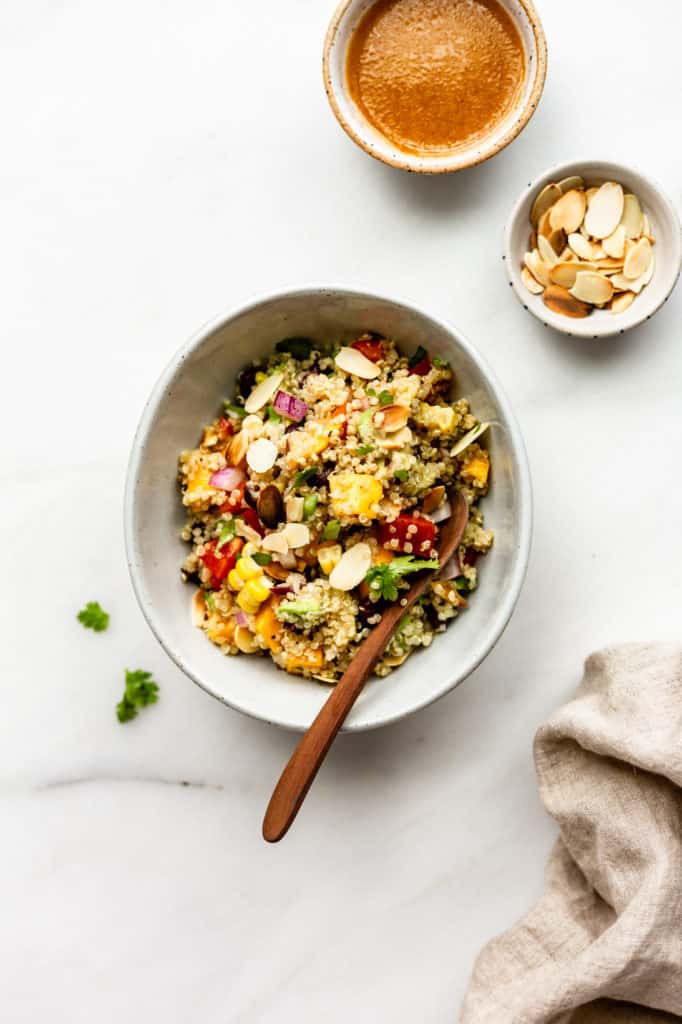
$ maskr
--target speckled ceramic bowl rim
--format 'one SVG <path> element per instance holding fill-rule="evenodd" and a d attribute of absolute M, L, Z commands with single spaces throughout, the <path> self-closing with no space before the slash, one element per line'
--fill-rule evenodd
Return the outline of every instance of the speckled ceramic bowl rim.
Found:
<path fill-rule="evenodd" d="M 523 106 L 518 109 L 518 116 L 507 132 L 496 141 L 489 149 L 485 149 L 485 137 L 479 141 L 483 147 L 475 152 L 464 150 L 460 153 L 454 153 L 450 162 L 437 166 L 430 166 L 422 162 L 429 157 L 408 154 L 395 149 L 390 155 L 380 153 L 371 145 L 345 116 L 338 102 L 330 69 L 330 55 L 337 33 L 355 0 L 342 0 L 331 19 L 325 38 L 323 50 L 323 74 L 325 90 L 334 114 L 342 127 L 353 141 L 371 156 L 397 169 L 418 173 L 435 174 L 451 173 L 478 165 L 493 157 L 512 142 L 525 127 L 537 108 L 544 88 L 547 70 L 547 42 L 540 18 L 532 0 L 518 0 L 526 15 L 535 40 L 537 55 L 533 85 Z"/>
<path fill-rule="evenodd" d="M 505 227 L 503 245 L 503 260 L 509 285 L 525 310 L 547 327 L 573 337 L 595 340 L 621 335 L 651 319 L 667 301 L 678 282 L 682 268 L 682 225 L 675 205 L 658 182 L 635 165 L 593 158 L 584 158 L 564 162 L 550 167 L 528 184 L 522 191 L 513 206 Z M 565 325 L 558 315 L 546 319 L 530 304 L 522 289 L 510 275 L 508 268 L 520 254 L 512 251 L 512 236 L 515 226 L 529 195 L 537 192 L 550 181 L 558 181 L 567 176 L 581 173 L 581 168 L 598 165 L 611 169 L 613 180 L 627 180 L 632 175 L 639 177 L 658 198 L 666 212 L 672 228 L 678 238 L 678 255 L 677 264 L 669 286 L 655 306 L 651 307 L 642 302 L 640 316 L 623 327 L 616 316 L 612 321 L 604 320 L 586 330 L 580 330 L 574 325 L 586 322 L 564 317 Z"/>
<path fill-rule="evenodd" d="M 346 723 L 341 731 L 348 732 L 366 731 L 398 721 L 434 703 L 466 679 L 485 659 L 501 637 L 514 611 L 526 574 L 530 553 L 533 517 L 532 487 L 526 450 L 521 431 L 509 402 L 497 378 L 485 359 L 460 331 L 447 321 L 425 310 L 417 304 L 383 294 L 345 285 L 333 286 L 314 283 L 308 286 L 280 290 L 253 297 L 242 306 L 230 309 L 204 325 L 173 356 L 156 383 L 144 408 L 133 442 L 126 476 L 124 502 L 124 531 L 127 563 L 136 599 L 149 626 L 162 648 L 182 671 L 206 692 L 228 706 L 253 718 L 300 732 L 303 728 L 257 714 L 213 689 L 191 670 L 171 636 L 165 634 L 158 624 L 154 604 L 146 588 L 141 567 L 142 558 L 135 525 L 135 502 L 136 484 L 145 455 L 146 439 L 164 395 L 171 387 L 188 356 L 226 322 L 245 315 L 263 304 L 291 296 L 343 294 L 386 302 L 430 319 L 456 342 L 475 364 L 487 382 L 508 427 L 510 448 L 518 470 L 519 492 L 519 537 L 512 570 L 490 631 L 482 630 L 480 641 L 462 671 L 444 679 L 438 692 L 398 712 L 358 724 Z"/>

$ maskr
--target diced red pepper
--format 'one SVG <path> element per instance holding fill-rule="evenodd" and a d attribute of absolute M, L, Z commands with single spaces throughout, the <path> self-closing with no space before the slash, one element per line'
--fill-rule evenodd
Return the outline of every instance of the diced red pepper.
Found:
<path fill-rule="evenodd" d="M 247 505 L 243 504 L 238 514 L 244 521 L 249 526 L 261 536 L 264 536 L 265 531 L 256 511 L 256 510 Z"/>
<path fill-rule="evenodd" d="M 361 337 L 352 343 L 352 347 L 361 352 L 366 358 L 375 363 L 379 362 L 384 357 L 384 347 L 383 342 L 379 339 Z"/>
<path fill-rule="evenodd" d="M 409 374 L 421 376 L 424 376 L 428 374 L 432 366 L 431 359 L 427 356 L 426 356 L 409 369 Z"/>
<path fill-rule="evenodd" d="M 216 552 L 218 541 L 214 539 L 207 544 L 205 551 L 199 558 L 212 575 L 209 584 L 211 589 L 218 589 L 236 563 L 237 557 L 245 542 L 240 538 L 234 538 Z"/>
<path fill-rule="evenodd" d="M 418 557 L 426 557 L 435 544 L 436 532 L 436 525 L 429 519 L 423 516 L 402 513 L 391 523 L 384 522 L 379 525 L 378 532 L 379 542 L 382 546 L 412 554 Z M 407 543 L 411 547 L 406 550 Z"/>
<path fill-rule="evenodd" d="M 246 481 L 244 481 L 232 490 L 227 498 L 218 509 L 222 513 L 234 512 L 242 507 L 244 503 L 244 494 Z"/>
<path fill-rule="evenodd" d="M 218 428 L 221 434 L 226 437 L 231 437 L 234 433 L 234 426 L 232 422 L 228 419 L 224 417 L 221 417 L 218 422 Z"/>

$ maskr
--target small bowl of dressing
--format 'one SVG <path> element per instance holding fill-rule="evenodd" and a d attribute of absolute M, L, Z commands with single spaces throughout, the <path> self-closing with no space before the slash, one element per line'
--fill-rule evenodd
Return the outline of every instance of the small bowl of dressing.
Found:
<path fill-rule="evenodd" d="M 325 87 L 333 112 L 348 135 L 370 155 L 394 167 L 420 173 L 451 173 L 482 162 L 498 153 L 520 133 L 538 106 L 546 75 L 547 49 L 543 27 L 531 0 L 342 0 L 330 23 L 324 44 L 323 69 Z"/>

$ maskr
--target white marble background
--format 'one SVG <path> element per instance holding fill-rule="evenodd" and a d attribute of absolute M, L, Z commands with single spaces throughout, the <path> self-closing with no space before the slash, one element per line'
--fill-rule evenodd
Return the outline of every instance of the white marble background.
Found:
<path fill-rule="evenodd" d="M 321 41 L 333 4 L 314 0 L 279 3 L 7 0 L 0 9 L 0 89 L 4 143 L 0 171 L 3 474 L 2 711 L 0 718 L 0 1014 L 4 1022 L 218 1024 L 454 1021 L 476 950 L 536 899 L 553 830 L 536 797 L 531 754 L 533 730 L 576 684 L 584 656 L 599 644 L 679 635 L 682 492 L 679 475 L 682 289 L 647 326 L 611 343 L 578 343 L 544 330 L 516 305 L 501 270 L 500 249 L 504 218 L 519 190 L 548 164 L 583 155 L 634 161 L 662 181 L 678 204 L 682 198 L 679 135 L 681 4 L 663 0 L 540 2 L 550 47 L 550 70 L 542 106 L 519 141 L 480 169 L 437 180 L 402 175 L 370 160 L 347 140 L 328 111 L 320 74 Z M 338 741 L 292 834 L 275 849 L 260 840 L 260 818 L 293 737 L 224 709 L 188 682 L 160 651 L 136 608 L 122 548 L 121 499 L 128 447 L 147 392 L 172 352 L 204 321 L 253 293 L 312 280 L 362 285 L 411 298 L 456 322 L 493 362 L 515 406 L 527 439 L 536 493 L 535 541 L 527 584 L 509 629 L 491 657 L 459 690 L 401 725 Z M 162 686 L 160 703 L 123 728 L 113 716 L 126 666 L 152 669 Z M 73 615 L 91 597 L 112 613 L 110 632 L 97 636 L 79 627 Z"/>

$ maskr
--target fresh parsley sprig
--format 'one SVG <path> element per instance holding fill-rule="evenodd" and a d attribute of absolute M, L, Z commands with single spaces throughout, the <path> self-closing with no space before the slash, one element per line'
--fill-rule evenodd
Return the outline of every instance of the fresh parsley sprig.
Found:
<path fill-rule="evenodd" d="M 390 563 L 381 563 L 370 568 L 365 577 L 371 599 L 376 601 L 382 598 L 389 601 L 395 601 L 398 597 L 398 583 L 399 579 L 410 573 L 424 569 L 439 569 L 439 563 L 437 559 L 428 560 L 416 559 L 411 555 L 394 558 Z"/>
<path fill-rule="evenodd" d="M 95 602 L 88 602 L 84 608 L 77 614 L 77 619 L 85 628 L 89 628 L 97 632 L 101 632 L 107 629 L 110 618 L 109 614 L 103 610 L 99 603 Z"/>
<path fill-rule="evenodd" d="M 137 716 L 138 710 L 158 700 L 159 687 L 152 679 L 151 673 L 139 669 L 133 671 L 125 669 L 125 687 L 124 694 L 116 709 L 119 722 L 124 723 L 133 719 Z"/>

